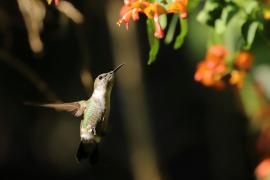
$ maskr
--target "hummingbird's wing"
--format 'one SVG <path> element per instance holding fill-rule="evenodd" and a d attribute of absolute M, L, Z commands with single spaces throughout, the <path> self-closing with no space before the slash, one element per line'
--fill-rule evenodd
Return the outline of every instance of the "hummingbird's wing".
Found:
<path fill-rule="evenodd" d="M 71 112 L 77 117 L 81 116 L 81 114 L 82 116 L 87 105 L 87 101 L 82 100 L 82 101 L 66 103 L 52 104 L 34 104 L 26 103 L 29 105 L 33 105 L 43 107 L 52 108 L 56 110 L 62 111 L 66 111 Z"/>

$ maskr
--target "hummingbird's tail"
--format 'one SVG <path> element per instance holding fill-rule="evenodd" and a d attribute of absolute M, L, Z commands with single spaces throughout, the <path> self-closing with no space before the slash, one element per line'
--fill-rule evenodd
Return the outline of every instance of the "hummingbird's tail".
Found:
<path fill-rule="evenodd" d="M 85 159 L 88 159 L 91 165 L 93 165 L 97 163 L 98 159 L 98 144 L 96 142 L 88 143 L 84 143 L 81 141 L 78 148 L 76 156 L 77 161 L 80 162 Z"/>

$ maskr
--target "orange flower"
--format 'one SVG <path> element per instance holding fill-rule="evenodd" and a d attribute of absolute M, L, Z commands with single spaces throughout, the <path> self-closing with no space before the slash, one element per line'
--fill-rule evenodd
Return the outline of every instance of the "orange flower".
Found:
<path fill-rule="evenodd" d="M 231 73 L 231 77 L 230 77 L 229 81 L 231 85 L 235 85 L 239 88 L 241 88 L 242 87 L 244 83 L 244 79 L 246 76 L 246 72 L 244 71 L 233 70 Z"/>
<path fill-rule="evenodd" d="M 168 12 L 171 13 L 180 13 L 180 16 L 182 19 L 186 19 L 188 17 L 188 13 L 187 12 L 186 7 L 188 3 L 188 0 L 173 0 L 173 1 L 169 7 Z"/>
<path fill-rule="evenodd" d="M 154 36 L 158 38 L 163 38 L 164 34 L 164 33 L 159 21 L 159 16 L 168 12 L 166 10 L 160 3 L 153 3 L 149 5 L 144 11 L 144 12 L 147 16 L 150 19 L 154 18 L 155 27 L 155 31 Z"/>
<path fill-rule="evenodd" d="M 228 54 L 228 51 L 223 47 L 225 46 L 219 45 L 214 45 L 210 47 L 207 53 L 207 59 L 211 59 L 219 61 L 221 60 L 222 62 Z"/>
<path fill-rule="evenodd" d="M 216 45 L 211 47 L 210 47 L 207 53 L 206 59 L 198 65 L 198 67 L 194 77 L 196 81 L 199 81 L 206 86 L 210 86 L 214 87 L 221 88 L 224 86 L 224 81 L 223 83 L 222 78 L 226 75 L 227 71 L 227 68 L 225 64 L 225 58 L 227 55 L 227 50 L 222 46 Z"/>
<path fill-rule="evenodd" d="M 224 83 L 223 85 L 222 78 L 223 76 L 226 71 L 226 68 L 224 64 L 217 64 L 214 62 L 207 60 L 205 60 L 199 64 L 197 70 L 195 74 L 195 80 L 200 82 L 207 86 L 219 87 L 223 87 Z"/>
<path fill-rule="evenodd" d="M 142 0 L 125 0 L 124 2 L 124 6 L 121 8 L 120 13 L 120 18 L 118 22 L 116 23 L 120 26 L 123 22 L 126 26 L 127 31 L 130 19 L 131 18 L 135 21 L 139 19 L 139 13 L 144 11 L 144 9 L 150 5 L 150 3 Z"/>
<path fill-rule="evenodd" d="M 244 79 L 247 75 L 247 71 L 251 68 L 253 57 L 251 53 L 244 51 L 240 52 L 236 58 L 235 63 L 235 69 L 231 69 L 226 65 L 226 61 L 225 60 L 229 54 L 227 50 L 221 45 L 214 45 L 209 48 L 205 60 L 199 64 L 196 72 L 194 77 L 196 81 L 199 81 L 206 86 L 219 87 L 223 87 L 224 85 L 224 80 L 230 84 L 240 88 L 242 87 L 244 83 Z M 229 79 L 225 78 L 226 75 L 230 75 Z"/>
<path fill-rule="evenodd" d="M 222 88 L 224 85 L 222 78 L 224 75 L 226 71 L 226 67 L 224 63 L 220 63 L 214 62 L 210 60 L 205 60 L 199 64 L 196 72 L 194 77 L 196 81 L 199 81 L 206 86 L 210 86 L 220 88 Z"/>
<path fill-rule="evenodd" d="M 249 52 L 245 51 L 241 51 L 237 57 L 235 63 L 235 65 L 238 69 L 246 71 L 250 70 L 251 66 L 252 66 L 253 60 L 254 59 L 252 54 Z"/>
<path fill-rule="evenodd" d="M 265 159 L 261 162 L 260 163 L 256 168 L 255 173 L 258 178 L 261 179 L 269 178 L 270 176 L 270 158 L 266 159 Z"/>

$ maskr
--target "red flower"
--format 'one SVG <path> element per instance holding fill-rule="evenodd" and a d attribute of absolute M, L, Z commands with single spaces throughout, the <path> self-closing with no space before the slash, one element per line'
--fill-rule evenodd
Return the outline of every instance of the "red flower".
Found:
<path fill-rule="evenodd" d="M 127 31 L 128 29 L 128 27 L 130 19 L 131 18 L 135 21 L 137 21 L 139 18 L 139 13 L 144 11 L 145 8 L 149 6 L 150 3 L 142 0 L 124 0 L 124 5 L 121 9 L 120 12 L 120 18 L 117 23 L 120 26 L 123 22 L 126 26 Z"/>
<path fill-rule="evenodd" d="M 159 3 L 155 2 L 156 3 L 150 3 L 144 0 L 124 0 L 124 5 L 121 10 L 120 13 L 120 20 L 116 23 L 120 26 L 123 22 L 126 26 L 127 31 L 128 29 L 129 22 L 131 18 L 135 21 L 139 19 L 139 13 L 143 13 L 150 19 L 154 19 L 155 27 L 155 31 L 154 36 L 158 38 L 163 38 L 164 34 L 164 33 L 159 21 L 159 16 L 167 13 L 166 9 Z"/>
<path fill-rule="evenodd" d="M 153 3 L 149 5 L 144 11 L 144 12 L 147 16 L 150 19 L 154 18 L 155 27 L 155 31 L 154 36 L 158 38 L 163 38 L 164 34 L 164 33 L 159 21 L 159 16 L 168 12 L 166 10 L 160 3 Z"/>
<path fill-rule="evenodd" d="M 154 36 L 160 39 L 164 37 L 164 33 L 159 22 L 159 16 L 160 15 L 156 14 L 154 16 L 155 27 L 155 31 Z"/>
<path fill-rule="evenodd" d="M 51 0 L 47 0 L 48 4 L 50 5 L 52 1 L 54 1 L 55 5 L 57 6 L 59 4 L 59 0 Z"/>

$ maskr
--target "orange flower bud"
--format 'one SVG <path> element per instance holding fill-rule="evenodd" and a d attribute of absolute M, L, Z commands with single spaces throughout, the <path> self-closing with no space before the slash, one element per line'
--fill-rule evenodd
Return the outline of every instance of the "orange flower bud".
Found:
<path fill-rule="evenodd" d="M 240 52 L 236 59 L 235 64 L 235 66 L 239 69 L 247 71 L 248 70 L 251 68 L 253 62 L 253 58 L 254 59 L 252 54 L 246 51 L 241 51 L 243 52 Z"/>
<path fill-rule="evenodd" d="M 210 47 L 207 53 L 207 59 L 212 59 L 217 61 L 221 61 L 219 60 L 223 61 L 226 56 L 228 55 L 228 51 L 223 47 L 225 46 L 219 45 L 214 45 Z"/>
<path fill-rule="evenodd" d="M 268 178 L 270 177 L 270 158 L 263 160 L 257 167 L 255 171 L 256 176 L 261 179 Z"/>
<path fill-rule="evenodd" d="M 243 86 L 245 75 L 246 77 L 246 72 L 242 71 L 233 70 L 231 73 L 231 76 L 229 81 L 231 85 L 235 85 L 239 88 L 241 88 Z"/>

